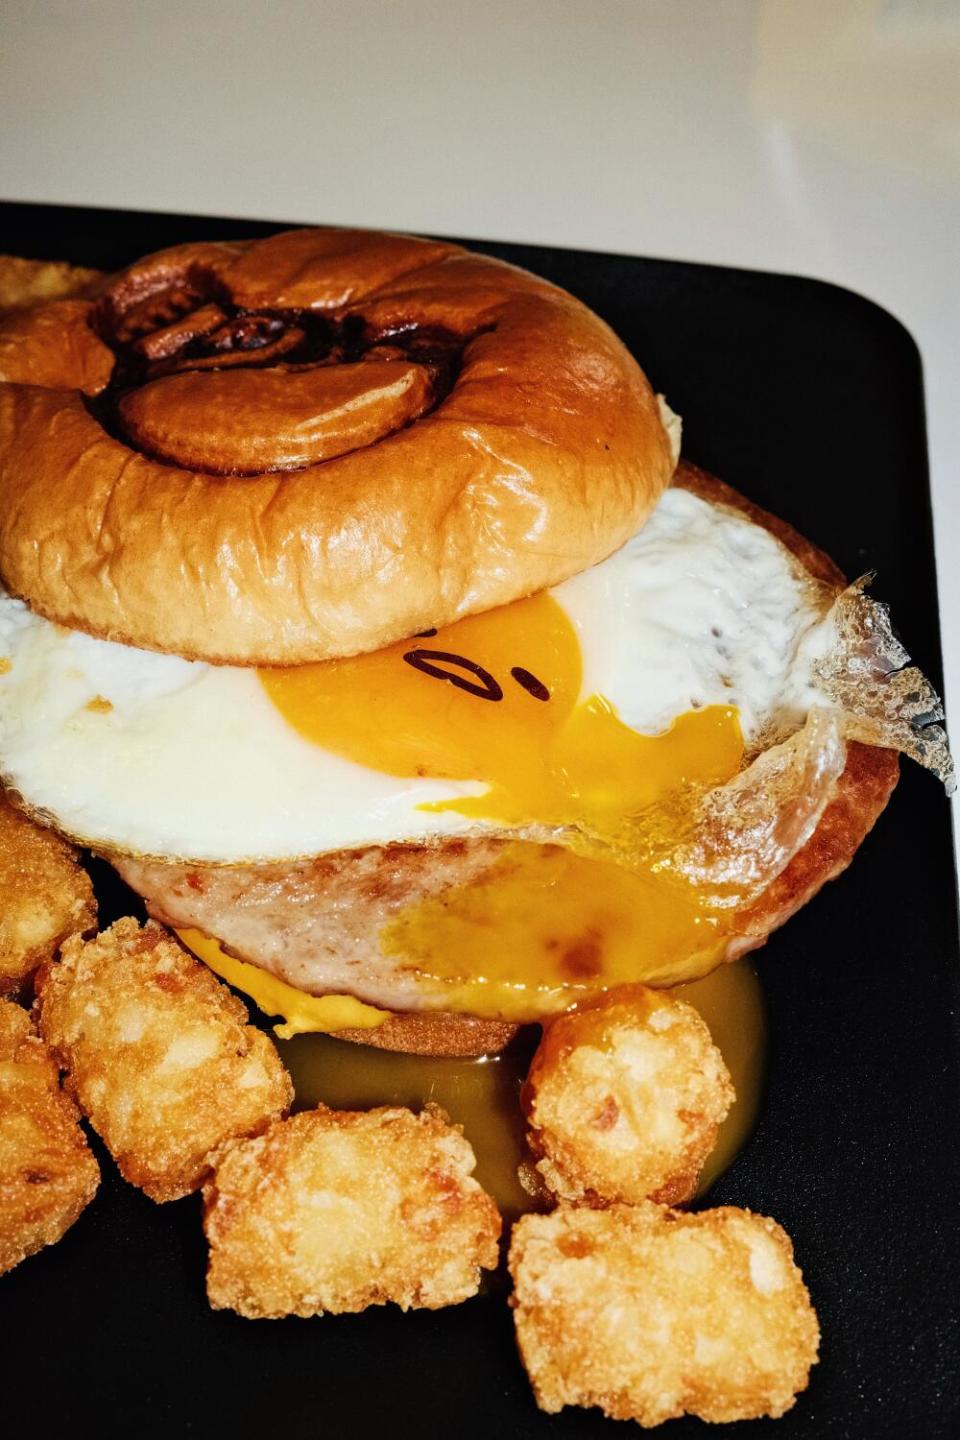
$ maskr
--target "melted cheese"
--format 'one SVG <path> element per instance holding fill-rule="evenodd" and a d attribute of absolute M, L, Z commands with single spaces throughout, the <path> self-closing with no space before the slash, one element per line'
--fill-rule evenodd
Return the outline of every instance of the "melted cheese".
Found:
<path fill-rule="evenodd" d="M 334 1033 L 346 1029 L 373 1029 L 384 1023 L 390 1015 L 349 996 L 312 996 L 296 989 L 259 967 L 227 954 L 217 941 L 194 929 L 183 929 L 176 932 L 183 943 L 221 978 L 246 995 L 267 1015 L 281 1017 L 282 1023 L 274 1027 L 276 1036 L 287 1040 L 298 1034 L 312 1032 Z"/>

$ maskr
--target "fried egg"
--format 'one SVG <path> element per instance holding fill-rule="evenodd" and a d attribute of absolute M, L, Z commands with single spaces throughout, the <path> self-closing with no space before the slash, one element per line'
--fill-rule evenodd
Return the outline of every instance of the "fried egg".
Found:
<path fill-rule="evenodd" d="M 771 729 L 800 724 L 814 699 L 805 640 L 823 617 L 824 598 L 785 546 L 738 512 L 671 488 L 639 534 L 606 561 L 541 595 L 423 634 L 376 654 L 286 670 L 219 667 L 113 643 L 53 625 L 10 596 L 0 596 L 0 773 L 28 804 L 73 837 L 94 846 L 161 858 L 226 863 L 295 858 L 330 850 L 469 833 L 485 827 L 551 827 L 587 823 L 596 829 L 688 782 L 719 783 L 738 771 L 744 753 Z"/>

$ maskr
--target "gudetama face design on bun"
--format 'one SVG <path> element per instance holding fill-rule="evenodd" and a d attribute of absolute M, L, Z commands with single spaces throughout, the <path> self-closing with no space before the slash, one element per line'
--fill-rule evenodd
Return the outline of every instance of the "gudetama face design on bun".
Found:
<path fill-rule="evenodd" d="M 243 961 L 304 995 L 352 997 L 315 1011 L 317 1025 L 415 1049 L 498 1048 L 513 1022 L 540 1019 L 620 982 L 679 983 L 751 948 L 848 862 L 896 783 L 898 749 L 952 778 L 937 698 L 894 643 L 884 613 L 801 536 L 676 457 L 678 425 L 612 332 L 572 297 L 516 269 L 445 244 L 330 229 L 294 232 L 257 243 L 183 246 L 137 263 L 89 300 L 39 306 L 0 325 L 0 607 L 0 771 L 28 807 L 108 856 L 149 905 L 241 985 Z"/>

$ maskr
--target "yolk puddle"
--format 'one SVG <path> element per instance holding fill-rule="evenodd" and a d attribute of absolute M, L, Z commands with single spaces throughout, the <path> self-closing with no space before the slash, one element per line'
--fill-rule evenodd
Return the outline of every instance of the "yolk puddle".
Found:
<path fill-rule="evenodd" d="M 533 1028 L 522 1032 L 503 1054 L 479 1060 L 433 1059 L 378 1050 L 317 1034 L 302 1034 L 280 1044 L 281 1055 L 294 1080 L 297 1108 L 308 1108 L 322 1102 L 334 1108 L 363 1109 L 381 1105 L 401 1105 L 418 1109 L 429 1100 L 440 1105 L 463 1129 L 477 1156 L 477 1179 L 491 1193 L 508 1220 L 536 1204 L 518 1180 L 518 1168 L 528 1160 L 518 1095 L 540 1033 Z M 699 1009 L 723 1055 L 738 1097 L 722 1127 L 701 1179 L 700 1194 L 726 1170 L 752 1131 L 759 1106 L 764 1062 L 765 1030 L 762 994 L 753 966 L 745 961 L 720 967 L 703 980 L 676 988 L 675 994 Z"/>
<path fill-rule="evenodd" d="M 420 1108 L 429 1101 L 438 1104 L 463 1128 L 477 1155 L 477 1179 L 489 1191 L 508 1220 L 536 1204 L 521 1182 L 518 1171 L 529 1163 L 519 1096 L 540 1032 L 534 1025 L 524 1029 L 502 1054 L 476 1059 L 445 1059 L 395 1053 L 339 1040 L 324 1031 L 351 1026 L 374 1027 L 388 1016 L 347 996 L 312 997 L 296 991 L 257 967 L 227 955 L 217 942 L 197 931 L 178 931 L 183 942 L 222 977 L 269 1015 L 283 1017 L 274 1030 L 281 1056 L 293 1079 L 298 1110 L 324 1104 L 339 1109 L 365 1109 L 384 1104 Z M 721 1052 L 733 1080 L 737 1099 L 721 1128 L 703 1172 L 698 1193 L 702 1194 L 728 1167 L 754 1129 L 760 1102 L 765 1061 L 766 1027 L 762 992 L 755 970 L 748 961 L 721 965 L 704 978 L 674 987 L 673 994 L 697 1007 Z"/>
<path fill-rule="evenodd" d="M 667 985 L 705 973 L 721 956 L 728 921 L 695 887 L 656 872 L 657 845 L 678 838 L 664 818 L 677 798 L 729 780 L 741 766 L 744 745 L 735 708 L 712 706 L 679 715 L 664 733 L 651 737 L 630 729 L 601 695 L 581 696 L 583 669 L 578 637 L 563 608 L 543 593 L 367 655 L 311 665 L 260 671 L 266 694 L 292 727 L 309 742 L 381 773 L 477 782 L 483 793 L 448 798 L 423 809 L 449 810 L 500 826 L 563 828 L 572 850 L 523 842 L 507 845 L 499 863 L 476 883 L 412 905 L 386 925 L 380 936 L 384 951 L 450 987 L 446 1008 L 526 1020 L 567 1007 L 584 993 L 633 979 Z"/>

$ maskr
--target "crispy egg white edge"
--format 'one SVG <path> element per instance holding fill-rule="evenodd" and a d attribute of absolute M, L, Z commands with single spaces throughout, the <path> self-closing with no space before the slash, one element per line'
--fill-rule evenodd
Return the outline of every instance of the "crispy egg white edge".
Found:
<path fill-rule="evenodd" d="M 0 772 L 29 806 L 84 843 L 160 858 L 226 863 L 292 859 L 331 850 L 473 832 L 486 827 L 453 812 L 423 812 L 422 804 L 483 792 L 482 783 L 391 777 L 322 750 L 301 737 L 270 702 L 254 669 L 214 666 L 107 642 L 51 625 L 18 601 L 0 594 L 0 655 L 11 667 L 0 679 Z M 803 641 L 823 617 L 805 572 L 777 539 L 745 517 L 679 489 L 670 489 L 637 535 L 611 557 L 552 590 L 578 634 L 584 666 L 582 698 L 598 692 L 615 705 L 623 722 L 644 733 L 658 734 L 678 715 L 709 704 L 736 705 L 748 743 L 772 725 L 799 725 L 816 697 Z M 99 698 L 110 702 L 110 711 L 86 708 Z"/>

